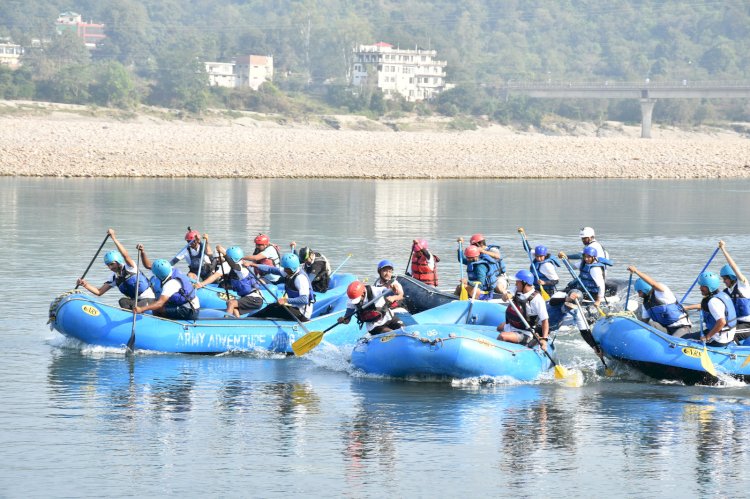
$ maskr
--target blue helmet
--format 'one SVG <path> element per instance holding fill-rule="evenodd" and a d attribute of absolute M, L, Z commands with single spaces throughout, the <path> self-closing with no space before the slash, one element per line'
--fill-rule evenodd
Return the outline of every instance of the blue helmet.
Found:
<path fill-rule="evenodd" d="M 548 253 L 548 248 L 543 245 L 539 245 L 535 247 L 534 252 L 535 256 L 546 256 Z"/>
<path fill-rule="evenodd" d="M 727 277 L 731 279 L 731 280 L 736 282 L 737 278 L 736 274 L 732 268 L 729 264 L 725 264 L 721 269 L 720 272 L 720 276 L 723 277 Z"/>
<path fill-rule="evenodd" d="M 154 261 L 151 269 L 153 274 L 163 283 L 167 278 L 171 276 L 172 272 L 172 265 L 165 259 L 159 259 Z"/>
<path fill-rule="evenodd" d="M 240 247 L 236 246 L 232 246 L 226 250 L 226 256 L 230 259 L 235 263 L 239 263 L 243 257 L 244 253 Z"/>
<path fill-rule="evenodd" d="M 595 258 L 599 255 L 596 249 L 590 246 L 586 246 L 583 250 L 583 254 L 586 255 L 591 256 Z"/>
<path fill-rule="evenodd" d="M 519 280 L 527 284 L 532 285 L 533 285 L 534 281 L 534 277 L 532 273 L 528 270 L 519 270 L 515 275 L 516 280 Z"/>
<path fill-rule="evenodd" d="M 293 253 L 287 253 L 282 256 L 280 263 L 282 268 L 288 269 L 295 273 L 299 269 L 300 263 L 299 259 L 297 255 Z"/>
<path fill-rule="evenodd" d="M 386 259 L 387 260 L 381 260 L 378 264 L 377 268 L 378 272 L 382 269 L 388 267 L 389 267 L 394 270 L 394 264 L 390 261 Z"/>
<path fill-rule="evenodd" d="M 716 273 L 708 271 L 710 272 L 703 272 L 699 277 L 698 282 L 700 286 L 704 286 L 708 288 L 711 293 L 719 289 L 720 283 L 720 278 Z"/>
<path fill-rule="evenodd" d="M 638 292 L 642 292 L 646 294 L 650 292 L 652 288 L 652 286 L 647 283 L 644 279 L 640 278 L 638 278 L 635 283 L 635 291 Z"/>
<path fill-rule="evenodd" d="M 120 252 L 115 250 L 111 250 L 104 255 L 104 260 L 105 266 L 115 262 L 121 265 L 125 265 L 125 261 L 123 256 Z"/>

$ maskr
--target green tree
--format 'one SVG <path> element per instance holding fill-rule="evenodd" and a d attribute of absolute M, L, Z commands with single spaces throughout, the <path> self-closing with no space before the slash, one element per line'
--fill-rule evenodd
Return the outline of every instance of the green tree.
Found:
<path fill-rule="evenodd" d="M 97 104 L 104 106 L 126 109 L 134 107 L 138 102 L 138 95 L 133 78 L 124 66 L 118 62 L 114 61 L 99 63 L 95 68 L 94 73 L 94 81 L 90 87 L 90 92 L 92 97 Z"/>

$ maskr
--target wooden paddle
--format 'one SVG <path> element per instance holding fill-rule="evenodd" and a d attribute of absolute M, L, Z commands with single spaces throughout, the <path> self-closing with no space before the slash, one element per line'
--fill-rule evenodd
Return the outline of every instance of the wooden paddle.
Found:
<path fill-rule="evenodd" d="M 139 274 L 140 260 L 141 252 L 137 250 L 137 259 L 135 271 L 136 271 L 135 288 L 133 307 L 133 317 L 132 321 L 131 334 L 129 339 L 126 345 L 127 353 L 133 353 L 133 349 L 136 337 L 136 320 L 137 314 L 135 310 L 138 304 L 139 286 Z"/>
<path fill-rule="evenodd" d="M 102 242 L 91 261 L 90 262 L 80 279 L 83 280 L 92 266 L 102 249 L 110 235 L 109 232 L 108 232 Z M 74 289 L 78 289 L 79 285 L 77 283 Z"/>
<path fill-rule="evenodd" d="M 292 344 L 292 348 L 296 356 L 302 356 L 320 344 L 325 334 L 343 322 L 337 322 L 322 331 L 318 331 L 308 332 Z M 384 298 L 393 294 L 393 291 L 389 289 L 381 295 L 372 299 L 364 304 L 361 308 L 365 308 L 371 305 L 381 298 Z M 355 313 L 356 309 L 350 309 L 344 314 L 344 318 L 348 319 Z"/>
<path fill-rule="evenodd" d="M 528 257 L 530 262 L 531 269 L 536 279 L 539 284 L 540 289 L 540 293 L 545 301 L 549 301 L 550 297 L 541 282 L 538 272 L 534 263 L 534 258 L 532 257 L 531 250 L 530 246 L 526 238 L 524 228 L 519 226 L 518 231 L 522 238 L 522 242 L 524 247 L 527 252 Z"/>

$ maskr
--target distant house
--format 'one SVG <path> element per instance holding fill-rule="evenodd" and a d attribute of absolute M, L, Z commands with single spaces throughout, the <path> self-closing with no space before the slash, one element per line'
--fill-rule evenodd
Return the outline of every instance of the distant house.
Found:
<path fill-rule="evenodd" d="M 436 51 L 417 48 L 413 49 L 401 49 L 385 42 L 379 42 L 373 45 L 360 45 L 354 49 L 354 57 L 352 71 L 352 85 L 361 86 L 372 84 L 383 91 L 386 97 L 393 96 L 399 94 L 409 101 L 429 100 L 445 89 L 445 68 L 448 62 L 436 60 Z"/>
<path fill-rule="evenodd" d="M 19 45 L 7 42 L 0 43 L 0 65 L 8 67 L 12 69 L 16 69 L 21 66 L 20 57 L 24 54 L 24 49 Z"/>
<path fill-rule="evenodd" d="M 234 62 L 204 62 L 209 81 L 209 86 L 216 86 L 230 88 L 245 88 L 249 87 L 257 91 L 262 84 L 267 81 L 272 81 L 273 75 L 273 56 L 248 55 L 239 57 Z"/>
<path fill-rule="evenodd" d="M 71 32 L 82 38 L 87 48 L 94 49 L 106 36 L 104 32 L 105 28 L 105 24 L 99 24 L 91 22 L 83 22 L 80 14 L 73 12 L 64 12 L 59 15 L 55 23 L 56 31 L 60 34 L 67 32 Z"/>

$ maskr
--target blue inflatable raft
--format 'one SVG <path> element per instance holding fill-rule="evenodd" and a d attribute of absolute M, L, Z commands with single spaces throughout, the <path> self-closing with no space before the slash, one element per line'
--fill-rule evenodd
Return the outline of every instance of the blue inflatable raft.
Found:
<path fill-rule="evenodd" d="M 682 381 L 687 384 L 714 384 L 719 380 L 707 372 L 702 365 L 703 346 L 701 342 L 674 337 L 638 320 L 632 316 L 623 314 L 600 319 L 593 327 L 593 335 L 606 355 L 632 366 L 647 375 L 657 379 Z M 719 374 L 726 374 L 746 382 L 750 381 L 750 347 L 732 344 L 725 347 L 707 347 L 707 354 Z"/>
<path fill-rule="evenodd" d="M 497 340 L 496 326 L 504 321 L 506 305 L 476 301 L 454 301 L 412 316 L 414 322 L 401 330 L 361 339 L 352 352 L 352 366 L 367 373 L 399 377 L 434 377 L 463 378 L 483 376 L 507 376 L 523 381 L 533 380 L 552 366 L 548 358 L 538 347 L 532 348 Z M 549 353 L 554 356 L 554 342 L 550 342 Z"/>

